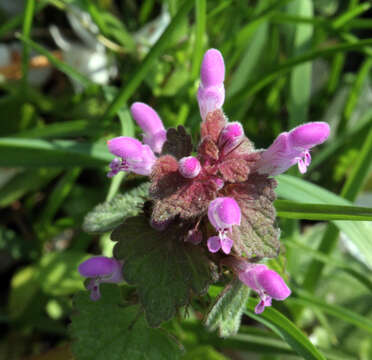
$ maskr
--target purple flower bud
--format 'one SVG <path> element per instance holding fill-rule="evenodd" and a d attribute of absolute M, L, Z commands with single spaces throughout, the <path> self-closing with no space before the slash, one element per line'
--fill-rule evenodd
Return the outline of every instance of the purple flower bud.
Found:
<path fill-rule="evenodd" d="M 108 141 L 108 148 L 111 153 L 121 158 L 122 160 L 115 159 L 110 163 L 111 170 L 108 175 L 110 177 L 116 174 L 120 171 L 130 171 L 142 175 L 150 175 L 152 167 L 156 161 L 156 157 L 148 145 L 144 145 L 136 139 L 129 137 L 117 137 Z"/>
<path fill-rule="evenodd" d="M 158 231 L 164 231 L 169 225 L 172 221 L 171 219 L 161 222 L 157 222 L 152 219 L 151 218 L 150 225 L 153 229 L 154 229 Z"/>
<path fill-rule="evenodd" d="M 312 122 L 297 127 L 291 131 L 282 133 L 279 135 L 271 146 L 261 154 L 261 159 L 256 163 L 257 171 L 261 174 L 266 174 L 274 176 L 283 173 L 290 167 L 297 163 L 301 173 L 305 173 L 311 161 L 311 156 L 309 151 L 312 147 L 322 143 L 328 138 L 330 131 L 329 125 L 324 122 Z"/>
<path fill-rule="evenodd" d="M 221 108 L 224 102 L 225 94 L 224 84 L 225 68 L 222 55 L 217 49 L 209 49 L 204 56 L 201 68 L 201 82 L 198 91 L 197 97 L 202 119 L 205 120 L 208 113 L 220 108 Z"/>
<path fill-rule="evenodd" d="M 207 242 L 208 250 L 213 253 L 217 252 L 221 249 L 225 254 L 229 254 L 233 245 L 233 240 L 226 236 L 227 235 L 221 236 L 222 235 L 218 236 L 213 236 L 209 238 Z"/>
<path fill-rule="evenodd" d="M 211 177 L 211 179 L 214 183 L 216 187 L 216 189 L 217 191 L 222 189 L 224 185 L 224 181 L 220 178 L 216 177 Z"/>
<path fill-rule="evenodd" d="M 200 171 L 201 171 L 201 167 L 200 163 L 198 159 L 192 156 L 188 156 L 183 158 L 179 160 L 179 171 L 183 177 L 191 179 L 192 178 L 194 178 L 199 175 Z"/>
<path fill-rule="evenodd" d="M 232 150 L 239 145 L 239 144 L 243 138 L 244 134 L 244 131 L 242 125 L 238 122 L 232 122 L 227 124 L 221 132 L 221 133 L 218 140 L 218 145 L 221 150 L 222 148 L 222 153 L 225 154 L 229 153 Z"/>
<path fill-rule="evenodd" d="M 201 72 L 200 74 L 202 83 L 205 88 L 222 84 L 224 82 L 225 72 L 225 67 L 223 57 L 221 53 L 216 49 L 211 49 L 207 50 L 204 56 L 201 67 Z"/>
<path fill-rule="evenodd" d="M 283 300 L 290 296 L 291 291 L 280 276 L 275 271 L 268 269 L 266 265 L 260 264 L 247 264 L 247 266 L 243 270 L 239 272 L 239 279 L 246 285 L 258 293 L 261 299 L 255 310 L 256 314 L 262 313 L 266 306 L 271 306 L 271 302 L 272 298 L 276 300 Z"/>
<path fill-rule="evenodd" d="M 94 301 L 99 300 L 101 296 L 99 288 L 100 283 L 106 282 L 107 283 L 118 283 L 123 280 L 122 273 L 122 264 L 114 258 L 110 258 L 102 256 L 97 256 L 89 259 L 80 264 L 78 268 L 80 275 L 84 277 L 91 278 L 87 285 L 87 289 L 91 291 L 90 297 Z"/>
<path fill-rule="evenodd" d="M 214 226 L 217 231 L 229 230 L 234 225 L 240 225 L 241 219 L 241 214 L 240 207 L 234 199 L 230 197 L 219 197 L 212 201 L 209 205 L 208 212 L 208 216 L 210 223 Z"/>
<path fill-rule="evenodd" d="M 203 239 L 203 235 L 201 231 L 194 229 L 193 229 L 189 231 L 187 236 L 185 240 L 186 241 L 192 243 L 193 245 L 197 245 L 201 243 Z"/>
<path fill-rule="evenodd" d="M 150 146 L 151 149 L 156 153 L 161 153 L 162 147 L 166 139 L 166 132 L 163 124 L 160 118 L 154 109 L 144 103 L 136 102 L 131 107 L 131 112 L 134 119 L 144 132 L 143 139 L 144 143 Z"/>

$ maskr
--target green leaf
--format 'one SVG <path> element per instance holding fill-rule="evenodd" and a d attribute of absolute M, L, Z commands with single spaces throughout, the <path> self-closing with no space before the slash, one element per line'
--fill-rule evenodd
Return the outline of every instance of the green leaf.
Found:
<path fill-rule="evenodd" d="M 372 334 L 372 321 L 366 317 L 363 316 L 344 307 L 332 304 L 329 304 L 321 300 L 316 297 L 306 293 L 307 292 L 300 291 L 298 297 L 292 300 L 308 307 L 321 310 L 330 315 L 338 318 L 344 322 L 354 325 Z"/>
<path fill-rule="evenodd" d="M 102 144 L 82 143 L 76 141 L 60 140 L 50 141 L 35 139 L 12 138 L 8 137 L 0 139 L 0 149 L 1 155 L 0 162 L 0 166 L 13 166 L 34 167 L 49 166 L 60 167 L 83 166 L 90 166 L 95 167 L 105 165 L 111 161 L 113 157 L 108 151 L 106 146 Z"/>
<path fill-rule="evenodd" d="M 35 9 L 35 0 L 30 0 L 26 2 L 25 9 L 23 24 L 22 30 L 24 38 L 25 37 L 29 37 L 30 35 L 33 21 Z M 29 64 L 29 59 L 30 51 L 29 47 L 26 43 L 23 47 L 22 56 L 22 73 L 24 84 L 25 85 L 27 85 L 27 81 Z"/>
<path fill-rule="evenodd" d="M 232 97 L 236 93 L 251 79 L 254 70 L 258 71 L 257 66 L 262 55 L 268 36 L 268 23 L 265 21 L 261 23 L 261 21 L 256 21 L 254 22 L 250 22 L 245 31 L 249 30 L 250 33 L 249 40 L 244 39 L 244 44 L 247 44 L 243 54 L 240 55 L 241 60 L 231 79 L 227 94 L 228 98 Z"/>
<path fill-rule="evenodd" d="M 372 221 L 372 208 L 365 207 L 317 204 L 309 204 L 283 200 L 276 200 L 274 204 L 277 211 L 277 215 L 280 217 L 295 219 L 320 220 L 349 220 L 368 221 Z"/>
<path fill-rule="evenodd" d="M 9 297 L 8 310 L 9 314 L 12 319 L 15 319 L 21 316 L 27 309 L 30 304 L 32 300 L 36 295 L 40 287 L 36 274 L 37 274 L 36 268 L 32 266 L 28 266 L 17 271 L 12 278 L 11 283 L 11 288 Z"/>
<path fill-rule="evenodd" d="M 144 183 L 122 195 L 118 195 L 110 201 L 97 205 L 93 210 L 86 215 L 83 225 L 83 230 L 89 233 L 101 233 L 112 230 L 127 218 L 129 217 L 138 215 L 141 211 L 143 205 L 148 197 L 149 183 Z"/>
<path fill-rule="evenodd" d="M 43 256 L 38 267 L 38 276 L 37 278 L 43 291 L 48 294 L 56 296 L 72 294 L 78 290 L 84 289 L 83 279 L 78 272 L 77 269 L 80 263 L 90 257 L 88 254 L 72 250 L 68 250 L 61 252 L 54 252 Z"/>
<path fill-rule="evenodd" d="M 279 65 L 271 71 L 266 73 L 259 79 L 253 83 L 250 83 L 241 90 L 235 95 L 232 98 L 230 103 L 236 106 L 238 102 L 246 101 L 248 97 L 251 97 L 279 76 L 285 74 L 290 71 L 294 66 L 308 62 L 321 57 L 341 52 L 351 51 L 353 50 L 362 51 L 365 46 L 372 45 L 372 40 L 368 39 L 369 40 L 361 40 L 354 43 L 344 43 L 337 45 L 328 47 L 325 49 L 319 49 L 310 51 L 299 56 L 294 57 Z"/>
<path fill-rule="evenodd" d="M 150 326 L 155 327 L 172 318 L 178 308 L 188 304 L 193 295 L 200 295 L 206 292 L 209 285 L 213 280 L 211 266 L 209 261 L 204 254 L 202 248 L 185 242 L 184 239 L 187 233 L 185 229 L 175 226 L 169 226 L 165 231 L 156 231 L 150 225 L 148 219 L 143 216 L 136 216 L 128 219 L 119 227 L 112 232 L 111 239 L 118 242 L 115 246 L 114 251 L 115 258 L 123 260 L 125 264 L 123 271 L 124 278 L 129 284 L 136 285 L 142 306 L 144 307 L 146 318 Z"/>
<path fill-rule="evenodd" d="M 291 346 L 291 348 L 306 360 L 327 360 L 310 341 L 304 333 L 299 329 L 286 317 L 272 307 L 266 309 L 262 314 L 258 315 L 254 313 L 254 309 L 258 301 L 249 298 L 249 302 L 247 306 L 246 314 L 250 317 L 268 327 L 278 335 Z"/>
<path fill-rule="evenodd" d="M 309 61 L 309 63 L 300 64 L 293 68 L 290 78 L 289 103 L 288 105 L 290 117 L 290 128 L 294 127 L 307 121 L 309 101 L 311 94 L 311 87 L 312 65 Z M 296 57 L 311 49 L 311 42 L 313 34 L 313 24 L 297 24 L 294 36 L 294 47 L 293 52 Z M 296 9 L 296 14 L 300 16 L 311 17 L 313 14 L 313 4 L 311 0 L 299 0 L 295 3 Z"/>
<path fill-rule="evenodd" d="M 9 205 L 13 202 L 17 200 L 29 192 L 38 190 L 46 185 L 55 177 L 59 174 L 60 170 L 52 168 L 47 169 L 45 168 L 38 169 L 32 169 L 20 172 L 13 177 L 4 185 L 0 189 L 0 208 L 5 207 Z"/>
<path fill-rule="evenodd" d="M 332 204 L 344 206 L 351 206 L 350 202 L 320 187 L 303 180 L 287 175 L 281 175 L 277 177 L 278 181 L 277 193 L 278 195 L 287 199 L 299 202 L 326 204 Z M 358 251 L 361 256 L 369 266 L 372 266 L 372 243 L 369 239 L 371 230 L 370 224 L 366 222 L 348 221 L 343 221 L 339 220 L 333 222 L 341 231 L 345 233 L 350 241 L 357 247 Z"/>
<path fill-rule="evenodd" d="M 185 17 L 187 17 L 188 13 L 194 4 L 193 1 L 186 0 L 182 4 L 165 31 L 144 59 L 124 86 L 117 95 L 108 108 L 103 118 L 106 119 L 110 119 L 115 116 L 119 109 L 126 103 L 136 90 L 158 59 L 170 42 L 173 36 L 182 24 Z"/>
<path fill-rule="evenodd" d="M 96 302 L 91 301 L 88 292 L 79 292 L 75 298 L 75 307 L 78 313 L 72 316 L 72 322 L 70 326 L 70 333 L 75 340 L 72 346 L 72 350 L 77 360 L 141 360 L 145 359 L 158 360 L 178 360 L 182 352 L 179 346 L 164 330 L 148 328 L 138 306 L 124 306 L 119 287 L 111 284 L 101 284 L 102 298 Z"/>
<path fill-rule="evenodd" d="M 195 348 L 190 351 L 189 350 L 183 358 L 182 356 L 182 360 L 228 360 L 228 358 L 223 355 L 215 350 L 212 346 L 204 345 L 203 346 L 199 346 Z"/>
<path fill-rule="evenodd" d="M 209 311 L 206 318 L 205 323 L 209 330 L 213 331 L 217 329 L 221 337 L 227 337 L 237 334 L 240 326 L 242 314 L 249 296 L 250 289 L 246 286 L 238 279 L 234 279 L 231 283 L 227 285 L 223 291 L 222 291 Z"/>

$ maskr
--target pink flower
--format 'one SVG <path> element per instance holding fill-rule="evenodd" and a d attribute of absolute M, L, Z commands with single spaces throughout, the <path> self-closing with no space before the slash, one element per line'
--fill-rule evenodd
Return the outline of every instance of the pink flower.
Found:
<path fill-rule="evenodd" d="M 221 53 L 215 49 L 210 49 L 205 53 L 201 67 L 201 82 L 198 91 L 197 97 L 202 119 L 205 120 L 208 113 L 221 108 L 224 102 L 225 96 L 224 82 L 225 70 L 224 61 Z"/>
<path fill-rule="evenodd" d="M 183 177 L 188 178 L 195 178 L 200 173 L 201 169 L 201 165 L 198 159 L 192 156 L 188 156 L 183 158 L 179 160 L 179 171 Z"/>
<path fill-rule="evenodd" d="M 266 306 L 271 306 L 272 299 L 279 300 L 285 300 L 291 293 L 291 291 L 280 276 L 279 274 L 272 270 L 268 269 L 266 265 L 260 264 L 251 264 L 245 263 L 245 266 L 238 272 L 239 280 L 259 294 L 261 300 L 255 309 L 255 313 L 259 314 L 263 312 Z"/>
<path fill-rule="evenodd" d="M 114 159 L 110 165 L 111 170 L 108 174 L 109 178 L 115 175 L 120 171 L 130 171 L 142 175 L 150 175 L 152 167 L 156 161 L 156 157 L 148 145 L 144 145 L 136 139 L 129 137 L 120 136 L 112 139 L 108 141 L 108 148 L 111 153 L 121 158 L 122 159 Z"/>
<path fill-rule="evenodd" d="M 208 211 L 208 217 L 210 222 L 215 228 L 219 232 L 219 236 L 213 236 L 208 239 L 207 244 L 209 251 L 213 253 L 218 251 L 221 249 L 225 254 L 229 254 L 233 245 L 233 241 L 227 236 L 227 232 L 230 231 L 233 225 L 240 225 L 241 219 L 241 212 L 239 206 L 236 201 L 232 198 L 228 197 L 219 197 L 214 200 L 209 204 Z"/>
<path fill-rule="evenodd" d="M 244 131 L 242 125 L 238 122 L 232 122 L 227 124 L 221 132 L 221 133 L 218 140 L 218 145 L 224 155 L 228 153 L 234 149 L 242 140 L 244 136 Z"/>
<path fill-rule="evenodd" d="M 161 153 L 162 147 L 166 139 L 166 132 L 163 124 L 160 118 L 155 110 L 146 104 L 141 102 L 135 102 L 131 107 L 131 112 L 134 119 L 144 132 L 143 137 L 143 142 L 148 145 L 156 153 Z"/>
<path fill-rule="evenodd" d="M 300 172 L 305 173 L 311 161 L 310 149 L 315 146 L 322 143 L 328 138 L 330 131 L 329 125 L 324 122 L 312 122 L 297 127 L 289 132 L 284 132 L 279 135 L 271 146 L 261 154 L 261 159 L 257 162 L 256 166 L 258 173 L 265 174 L 273 176 L 278 175 L 284 172 L 290 167 L 297 163 Z"/>
<path fill-rule="evenodd" d="M 118 283 L 123 280 L 122 273 L 122 266 L 120 262 L 115 259 L 102 256 L 97 256 L 89 259 L 80 264 L 78 268 L 80 275 L 84 277 L 91 278 L 87 285 L 87 289 L 91 291 L 90 297 L 94 301 L 99 300 L 101 296 L 99 288 L 100 283 Z"/>

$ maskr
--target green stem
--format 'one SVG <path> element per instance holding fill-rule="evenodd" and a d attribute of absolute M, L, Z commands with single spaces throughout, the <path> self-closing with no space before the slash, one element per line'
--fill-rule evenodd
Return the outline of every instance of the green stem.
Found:
<path fill-rule="evenodd" d="M 29 38 L 30 36 L 35 8 L 35 0 L 28 0 L 26 3 L 26 8 L 25 8 L 23 24 L 22 32 L 24 37 Z M 28 71 L 29 65 L 30 49 L 28 44 L 24 43 L 23 45 L 22 60 L 22 73 L 24 89 L 26 89 L 27 83 Z"/>

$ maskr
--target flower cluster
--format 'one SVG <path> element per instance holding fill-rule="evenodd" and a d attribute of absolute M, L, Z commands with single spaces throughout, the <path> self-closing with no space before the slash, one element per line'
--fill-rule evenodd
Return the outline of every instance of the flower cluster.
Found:
<path fill-rule="evenodd" d="M 258 294 L 261 300 L 256 308 L 256 313 L 261 313 L 266 306 L 270 306 L 272 299 L 283 300 L 290 295 L 290 290 L 279 274 L 256 262 L 265 257 L 277 256 L 279 249 L 279 232 L 275 223 L 275 210 L 273 206 L 275 181 L 272 177 L 284 172 L 296 163 L 301 173 L 305 173 L 311 161 L 310 149 L 326 140 L 329 135 L 329 125 L 323 122 L 308 123 L 281 134 L 267 150 L 257 150 L 246 136 L 241 123 L 228 121 L 222 111 L 225 95 L 224 81 L 225 69 L 221 53 L 213 48 L 205 53 L 201 68 L 201 81 L 197 95 L 202 120 L 201 129 L 201 140 L 197 148 L 197 154 L 192 156 L 188 137 L 182 128 L 165 130 L 159 115 L 145 103 L 134 103 L 130 109 L 134 119 L 143 131 L 143 142 L 127 137 L 117 137 L 108 142 L 109 151 L 116 156 L 110 165 L 110 177 L 121 171 L 128 171 L 151 178 L 150 195 L 153 204 L 151 224 L 155 230 L 162 231 L 173 222 L 179 222 L 186 230 L 184 240 L 208 250 L 210 258 L 215 262 L 229 267 L 240 280 Z M 115 270 L 110 272 L 104 267 L 102 274 L 98 271 L 92 273 L 81 271 L 82 275 L 96 278 L 90 286 L 97 286 L 99 282 L 115 279 Z M 92 297 L 97 298 L 94 291 Z"/>

